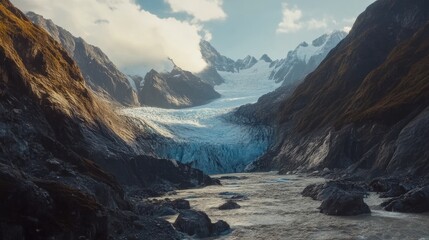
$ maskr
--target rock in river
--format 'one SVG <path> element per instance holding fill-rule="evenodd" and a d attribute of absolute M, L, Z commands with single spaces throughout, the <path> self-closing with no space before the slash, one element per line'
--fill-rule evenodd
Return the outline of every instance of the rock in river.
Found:
<path fill-rule="evenodd" d="M 227 210 L 238 209 L 242 207 L 237 203 L 233 201 L 230 200 L 218 207 L 219 210 Z"/>
<path fill-rule="evenodd" d="M 221 220 L 213 224 L 210 219 L 205 213 L 201 211 L 191 210 L 183 210 L 179 215 L 173 225 L 178 231 L 183 232 L 191 236 L 194 236 L 199 238 L 203 238 L 213 236 L 217 236 L 222 234 L 230 230 L 230 226 L 225 222 Z"/>

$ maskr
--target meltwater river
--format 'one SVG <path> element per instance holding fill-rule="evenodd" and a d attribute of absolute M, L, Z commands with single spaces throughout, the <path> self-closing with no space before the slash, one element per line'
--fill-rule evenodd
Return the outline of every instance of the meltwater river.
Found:
<path fill-rule="evenodd" d="M 170 196 L 173 198 L 184 198 L 190 201 L 191 207 L 206 212 L 213 222 L 220 220 L 224 220 L 230 224 L 233 230 L 230 234 L 215 239 L 245 240 L 249 239 L 278 240 L 282 239 L 323 240 L 339 239 L 372 240 L 429 240 L 429 214 L 410 214 L 386 212 L 378 206 L 383 200 L 378 198 L 374 193 L 364 200 L 370 207 L 373 213 L 354 217 L 345 217 L 327 216 L 319 213 L 317 207 L 320 206 L 320 202 L 301 196 L 301 191 L 309 184 L 325 181 L 323 179 L 292 175 L 282 176 L 270 171 L 270 173 L 255 173 L 233 174 L 244 179 L 221 180 L 223 186 L 212 186 L 201 189 L 195 189 L 179 191 L 177 195 Z M 237 202 L 241 205 L 241 209 L 220 211 L 216 208 L 225 202 L 228 195 L 222 195 L 223 192 L 244 195 L 248 199 Z M 174 222 L 177 216 L 173 216 L 167 220 Z"/>

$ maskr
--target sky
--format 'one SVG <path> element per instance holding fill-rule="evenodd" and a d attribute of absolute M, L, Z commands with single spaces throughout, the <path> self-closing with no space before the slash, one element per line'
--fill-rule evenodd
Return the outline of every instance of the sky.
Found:
<path fill-rule="evenodd" d="M 218 19 L 205 23 L 204 27 L 212 34 L 211 44 L 221 53 L 234 59 L 243 58 L 248 55 L 259 57 L 265 53 L 274 59 L 284 58 L 288 51 L 292 50 L 304 41 L 310 42 L 325 33 L 351 27 L 358 15 L 376 0 L 222 0 L 222 6 L 227 18 Z M 175 17 L 181 19 L 187 19 L 183 14 L 173 13 L 167 2 L 160 0 L 138 0 L 139 4 L 147 10 L 162 17 Z M 298 25 L 283 25 L 284 27 L 279 29 L 279 24 L 283 22 L 287 23 L 293 22 Z M 283 21 L 285 14 L 287 18 Z"/>
<path fill-rule="evenodd" d="M 172 66 L 167 58 L 172 58 L 179 67 L 196 73 L 207 66 L 200 53 L 199 43 L 202 39 L 210 41 L 217 50 L 224 55 L 236 59 L 251 55 L 258 57 L 265 53 L 269 54 L 273 59 L 283 58 L 302 41 L 311 41 L 323 34 L 336 30 L 349 30 L 356 18 L 373 0 L 215 0 L 69 0 L 65 1 L 51 0 L 10 0 L 24 12 L 33 11 L 53 21 L 73 34 L 102 49 L 117 66 L 126 73 L 142 75 L 152 67 L 160 71 Z"/>

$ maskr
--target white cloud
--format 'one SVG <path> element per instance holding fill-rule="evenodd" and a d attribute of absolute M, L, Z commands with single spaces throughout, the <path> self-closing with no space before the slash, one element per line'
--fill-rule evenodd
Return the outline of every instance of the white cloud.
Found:
<path fill-rule="evenodd" d="M 342 30 L 345 32 L 349 33 L 351 31 L 352 27 L 350 26 L 345 26 L 345 28 L 344 26 Z"/>
<path fill-rule="evenodd" d="M 33 11 L 53 20 L 58 25 L 83 38 L 88 42 L 99 47 L 122 69 L 132 70 L 135 74 L 137 69 L 155 68 L 159 70 L 164 66 L 168 57 L 172 58 L 177 65 L 187 70 L 196 72 L 204 68 L 206 64 L 202 58 L 199 45 L 203 28 L 196 24 L 171 18 L 162 19 L 142 9 L 132 0 L 69 0 L 65 1 L 51 0 L 11 0 L 14 4 L 24 11 Z"/>
<path fill-rule="evenodd" d="M 278 24 L 277 33 L 289 33 L 298 31 L 302 29 L 312 30 L 317 29 L 324 29 L 328 28 L 329 24 L 328 23 L 330 19 L 326 17 L 322 19 L 317 19 L 313 18 L 309 20 L 303 20 L 304 13 L 296 6 L 290 8 L 287 3 L 283 3 L 282 13 L 283 17 L 281 22 Z"/>
<path fill-rule="evenodd" d="M 277 33 L 286 33 L 295 32 L 299 30 L 303 27 L 303 25 L 300 21 L 302 17 L 302 11 L 296 7 L 290 8 L 288 8 L 288 4 L 284 2 L 283 6 L 282 11 L 283 16 L 282 21 L 278 24 Z"/>
<path fill-rule="evenodd" d="M 346 18 L 348 19 L 343 19 L 342 21 L 344 25 L 345 23 L 345 25 L 342 30 L 348 33 L 351 31 L 353 23 L 354 24 L 356 20 L 356 18 Z"/>
<path fill-rule="evenodd" d="M 204 33 L 203 38 L 205 41 L 210 41 L 212 40 L 212 36 L 211 32 L 207 31 L 208 30 L 203 30 L 203 35 Z"/>
<path fill-rule="evenodd" d="M 165 2 L 169 4 L 172 11 L 175 12 L 184 12 L 194 17 L 194 20 L 202 22 L 214 20 L 221 20 L 226 18 L 226 14 L 222 8 L 222 4 L 223 4 L 222 0 L 165 0 Z"/>
<path fill-rule="evenodd" d="M 324 18 L 319 20 L 312 18 L 314 19 L 310 19 L 306 24 L 308 29 L 312 30 L 315 29 L 323 29 L 328 27 L 328 19 Z"/>

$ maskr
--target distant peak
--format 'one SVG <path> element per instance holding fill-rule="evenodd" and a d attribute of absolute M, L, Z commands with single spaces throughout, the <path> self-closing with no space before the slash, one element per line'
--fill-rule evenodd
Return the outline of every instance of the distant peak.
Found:
<path fill-rule="evenodd" d="M 264 61 L 268 63 L 274 62 L 273 61 L 267 54 L 263 54 L 260 58 L 260 60 Z"/>
<path fill-rule="evenodd" d="M 308 43 L 304 41 L 305 42 L 300 43 L 299 46 L 302 47 L 307 47 L 310 45 Z"/>

